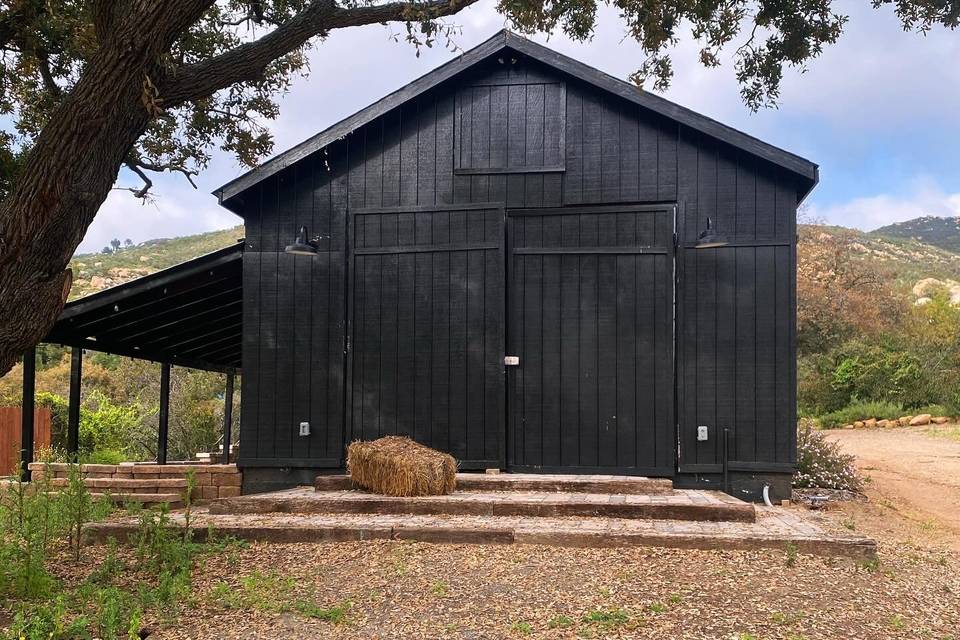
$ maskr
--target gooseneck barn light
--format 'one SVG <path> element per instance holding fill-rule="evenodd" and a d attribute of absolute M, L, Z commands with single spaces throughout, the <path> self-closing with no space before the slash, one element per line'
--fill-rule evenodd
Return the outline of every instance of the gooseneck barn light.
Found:
<path fill-rule="evenodd" d="M 721 247 L 729 244 L 726 238 L 716 233 L 712 226 L 712 221 L 710 217 L 707 217 L 705 230 L 698 235 L 698 241 L 694 248 L 700 249 Z"/>
<path fill-rule="evenodd" d="M 306 226 L 301 226 L 296 237 L 291 245 L 286 246 L 284 252 L 288 254 L 299 255 L 307 255 L 312 256 L 318 254 L 318 242 L 319 238 L 308 238 L 308 231 Z"/>

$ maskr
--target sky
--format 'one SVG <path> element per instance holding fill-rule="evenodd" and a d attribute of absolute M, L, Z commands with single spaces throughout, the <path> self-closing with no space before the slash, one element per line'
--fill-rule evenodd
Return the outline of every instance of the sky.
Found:
<path fill-rule="evenodd" d="M 805 202 L 807 218 L 865 230 L 924 215 L 960 216 L 960 33 L 939 29 L 924 35 L 904 32 L 889 5 L 877 10 L 866 0 L 837 0 L 834 9 L 851 17 L 842 37 L 803 71 L 788 70 L 783 81 L 779 108 L 752 113 L 742 103 L 731 62 L 715 69 L 704 69 L 697 60 L 698 44 L 689 36 L 673 50 L 674 81 L 664 97 L 820 164 L 820 183 Z M 288 95 L 282 97 L 279 119 L 266 123 L 273 133 L 278 154 L 458 55 L 442 48 L 424 49 L 418 58 L 412 46 L 392 38 L 399 28 L 376 25 L 335 31 L 311 52 L 309 77 L 295 79 Z M 113 238 L 142 240 L 191 234 L 241 224 L 240 218 L 219 207 L 211 191 L 246 171 L 231 155 L 219 152 L 196 181 L 196 191 L 179 175 L 154 178 L 155 201 L 143 205 L 127 191 L 113 190 L 77 251 L 98 251 Z M 578 42 L 559 36 L 536 35 L 533 39 L 623 80 L 641 65 L 644 56 L 635 41 L 624 37 L 623 24 L 615 11 L 605 7 L 599 12 L 596 33 L 590 41 Z M 455 43 L 466 51 L 508 25 L 495 10 L 493 0 L 483 0 L 450 20 L 463 28 Z M 118 186 L 138 185 L 135 177 L 125 171 L 118 177 Z"/>

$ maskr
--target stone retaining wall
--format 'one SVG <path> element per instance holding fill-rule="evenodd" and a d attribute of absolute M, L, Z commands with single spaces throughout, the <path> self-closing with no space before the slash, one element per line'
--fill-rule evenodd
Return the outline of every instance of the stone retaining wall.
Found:
<path fill-rule="evenodd" d="M 118 492 L 135 489 L 129 493 L 170 493 L 172 485 L 182 484 L 170 480 L 179 480 L 185 482 L 188 471 L 193 470 L 195 474 L 196 486 L 193 499 L 204 500 L 241 496 L 242 474 L 236 465 L 210 464 L 187 464 L 181 463 L 161 465 L 150 463 L 122 463 L 117 465 L 99 464 L 81 464 L 81 471 L 88 484 L 94 491 L 111 490 Z M 64 463 L 31 463 L 29 466 L 34 479 L 40 479 L 49 470 L 54 481 L 67 478 L 69 465 Z"/>

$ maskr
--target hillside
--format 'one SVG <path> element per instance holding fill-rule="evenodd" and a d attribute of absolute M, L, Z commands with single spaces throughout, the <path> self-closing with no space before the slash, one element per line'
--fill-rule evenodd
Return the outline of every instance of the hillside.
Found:
<path fill-rule="evenodd" d="M 229 245 L 245 235 L 243 226 L 183 237 L 150 240 L 110 254 L 97 253 L 76 255 L 71 262 L 74 272 L 74 283 L 70 298 L 74 299 L 154 272 Z M 901 288 L 910 289 L 919 281 L 926 278 L 960 282 L 960 254 L 907 237 L 883 236 L 879 230 L 868 233 L 836 226 L 800 225 L 800 233 L 833 236 L 843 235 L 849 239 L 848 245 L 857 259 L 867 261 L 892 274 Z M 922 218 L 901 225 L 905 228 L 926 219 Z M 960 230 L 956 239 L 960 244 Z M 892 224 L 888 229 L 900 226 Z"/>
<path fill-rule="evenodd" d="M 945 281 L 960 281 L 960 254 L 908 237 L 882 236 L 878 231 L 866 232 L 834 226 L 808 225 L 800 225 L 800 233 L 823 234 L 830 236 L 843 236 L 849 239 L 849 247 L 857 259 L 866 261 L 883 271 L 891 273 L 898 286 L 911 290 L 918 281 L 928 278 L 934 278 Z"/>
<path fill-rule="evenodd" d="M 960 218 L 950 217 L 923 216 L 918 218 L 885 226 L 870 232 L 872 236 L 880 238 L 897 239 L 910 239 L 950 251 L 960 253 Z"/>
<path fill-rule="evenodd" d="M 228 229 L 189 236 L 151 240 L 107 254 L 101 253 L 75 255 L 70 264 L 74 271 L 74 280 L 70 296 L 71 300 L 114 286 L 174 265 L 232 244 L 245 235 L 243 225 Z"/>

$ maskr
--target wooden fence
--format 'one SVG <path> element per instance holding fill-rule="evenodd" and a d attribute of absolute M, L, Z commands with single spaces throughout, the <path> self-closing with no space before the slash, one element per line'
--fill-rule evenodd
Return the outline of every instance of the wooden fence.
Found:
<path fill-rule="evenodd" d="M 0 477 L 15 474 L 20 457 L 21 439 L 21 407 L 0 407 Z M 35 408 L 34 419 L 34 450 L 38 451 L 49 448 L 51 443 L 51 413 L 50 408 Z"/>

